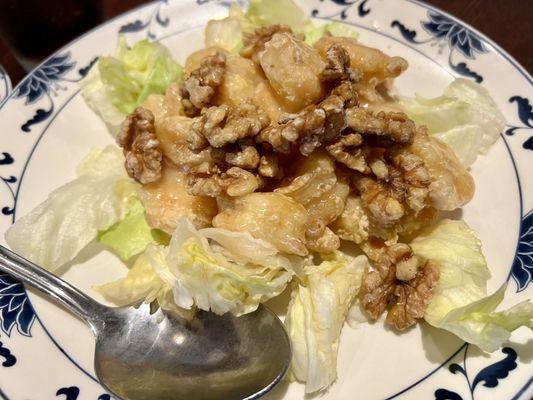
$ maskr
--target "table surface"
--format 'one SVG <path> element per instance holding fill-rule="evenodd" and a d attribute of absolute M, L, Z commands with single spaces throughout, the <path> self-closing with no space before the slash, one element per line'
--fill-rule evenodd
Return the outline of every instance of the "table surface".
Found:
<path fill-rule="evenodd" d="M 426 0 L 426 2 L 446 11 L 468 23 L 491 38 L 508 52 L 531 73 L 533 69 L 533 54 L 531 42 L 533 38 L 533 0 Z M 3 65 L 15 85 L 27 74 L 4 42 L 0 37 L 0 64 Z M 103 19 L 108 19 L 129 9 L 147 2 L 147 0 L 101 0 L 103 4 Z"/>

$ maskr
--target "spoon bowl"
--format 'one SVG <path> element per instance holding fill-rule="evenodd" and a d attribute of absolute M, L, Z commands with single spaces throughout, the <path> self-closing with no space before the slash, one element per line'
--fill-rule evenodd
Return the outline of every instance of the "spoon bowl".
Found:
<path fill-rule="evenodd" d="M 129 308 L 118 309 L 105 318 L 104 322 L 97 332 L 95 360 L 95 369 L 103 384 L 112 392 L 124 399 L 147 400 L 190 399 L 254 399 L 269 391 L 284 375 L 288 367 L 287 351 L 289 342 L 278 318 L 261 305 L 256 312 L 239 317 L 228 314 L 220 316 L 207 312 L 198 312 L 192 320 L 188 321 L 177 316 L 167 316 L 159 310 L 151 314 L 149 305 L 142 305 L 139 309 Z"/>
<path fill-rule="evenodd" d="M 282 379 L 288 368 L 291 358 L 290 342 L 282 323 L 274 314 L 261 305 L 255 312 L 239 317 L 228 314 L 218 316 L 212 313 L 200 311 L 190 320 L 158 310 L 153 313 L 148 303 L 136 308 L 132 307 L 113 308 L 102 305 L 64 281 L 0 245 L 0 270 L 40 290 L 70 310 L 89 325 L 96 337 L 95 370 L 99 381 L 119 400 L 232 400 L 257 399 L 266 393 Z"/>

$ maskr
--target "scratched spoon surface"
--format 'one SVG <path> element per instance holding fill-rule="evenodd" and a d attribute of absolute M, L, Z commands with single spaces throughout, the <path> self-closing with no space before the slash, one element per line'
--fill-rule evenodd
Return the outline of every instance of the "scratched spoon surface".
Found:
<path fill-rule="evenodd" d="M 220 316 L 207 312 L 199 312 L 191 322 L 175 316 L 165 315 L 159 310 L 151 314 L 150 306 L 111 308 L 100 304 L 66 282 L 0 245 L 0 269 L 27 284 L 42 291 L 74 313 L 89 325 L 96 337 L 95 370 L 100 382 L 115 396 L 124 400 L 179 400 L 184 399 L 207 400 L 238 400 L 259 398 L 279 382 L 287 370 L 291 357 L 290 343 L 281 321 L 265 307 L 260 306 L 256 312 L 240 317 L 229 315 Z"/>

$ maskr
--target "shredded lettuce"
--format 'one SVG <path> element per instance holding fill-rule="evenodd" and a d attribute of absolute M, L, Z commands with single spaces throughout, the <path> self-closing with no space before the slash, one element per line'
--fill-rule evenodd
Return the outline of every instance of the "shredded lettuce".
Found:
<path fill-rule="evenodd" d="M 368 260 L 364 255 L 352 259 L 338 251 L 324 257 L 322 264 L 305 266 L 305 279 L 293 289 L 292 296 L 285 321 L 288 333 L 291 339 L 293 354 L 291 372 L 298 381 L 306 382 L 306 393 L 312 393 L 326 388 L 337 378 L 336 367 L 340 333 L 350 306 L 360 288 L 364 271 L 369 267 Z"/>
<path fill-rule="evenodd" d="M 279 252 L 272 244 L 261 239 L 253 238 L 249 232 L 237 232 L 216 228 L 206 228 L 199 231 L 201 235 L 216 242 L 219 246 L 219 251 L 236 262 L 243 264 L 249 263 L 271 268 L 275 268 L 284 269 L 289 271 L 294 268 L 291 260 L 287 257 L 279 255 Z"/>
<path fill-rule="evenodd" d="M 245 16 L 254 24 L 259 25 L 284 24 L 289 26 L 296 32 L 303 32 L 312 26 L 312 22 L 301 8 L 291 0 L 251 0 Z"/>
<path fill-rule="evenodd" d="M 512 331 L 523 325 L 533 329 L 533 304 L 527 301 L 501 312 L 494 312 L 503 299 L 505 286 L 489 297 L 486 288 L 490 273 L 481 250 L 481 243 L 472 230 L 462 221 L 455 221 L 444 219 L 411 242 L 413 252 L 424 259 L 430 259 L 438 263 L 440 270 L 440 278 L 433 297 L 426 311 L 424 318 L 430 325 L 450 331 L 462 339 L 479 347 L 483 350 L 491 352 L 499 348 L 509 338 Z"/>
<path fill-rule="evenodd" d="M 90 242 L 96 238 L 99 231 L 105 230 L 125 217 L 136 199 L 137 185 L 127 175 L 123 166 L 124 158 L 120 149 L 115 146 L 109 146 L 102 150 L 92 152 L 78 170 L 78 178 L 53 191 L 44 202 L 39 205 L 28 214 L 18 220 L 6 231 L 5 238 L 9 246 L 16 252 L 43 267 L 53 271 L 71 260 Z"/>
<path fill-rule="evenodd" d="M 329 32 L 332 36 L 336 36 L 347 37 L 356 39 L 360 35 L 353 28 L 346 24 L 338 22 L 330 22 L 332 23 L 325 24 L 315 27 L 307 28 L 305 32 L 305 42 L 311 46 L 315 44 L 319 39 L 323 37 L 326 32 Z"/>
<path fill-rule="evenodd" d="M 103 295 L 106 300 L 110 301 L 119 306 L 135 305 L 141 303 L 149 304 L 156 301 L 162 309 L 176 313 L 181 316 L 186 317 L 191 317 L 193 310 L 185 310 L 177 306 L 174 301 L 172 290 L 174 282 L 174 278 L 167 273 L 166 258 L 168 252 L 168 248 L 160 245 L 149 244 L 141 255 L 136 260 L 126 277 L 107 284 L 95 287 L 96 291 Z"/>
<path fill-rule="evenodd" d="M 142 40 L 136 43 L 131 49 L 127 47 L 125 38 L 121 35 L 115 57 L 100 57 L 97 63 L 80 83 L 82 94 L 88 105 L 101 116 L 108 126 L 111 133 L 116 134 L 125 115 L 130 113 L 152 93 L 164 93 L 166 89 L 171 83 L 180 79 L 182 74 L 182 67 L 173 61 L 167 48 L 160 44 Z"/>
<path fill-rule="evenodd" d="M 485 351 L 492 352 L 501 347 L 510 338 L 510 333 L 521 326 L 526 326 L 533 331 L 533 303 L 529 300 L 524 301 L 514 306 L 507 310 L 499 312 L 495 311 L 498 305 L 502 302 L 507 285 L 503 285 L 500 289 L 493 294 L 471 303 L 464 306 L 452 309 L 440 320 L 437 326 L 453 333 L 465 341 L 476 345 Z"/>
<path fill-rule="evenodd" d="M 207 23 L 205 31 L 205 43 L 206 47 L 217 46 L 234 53 L 238 52 L 242 46 L 242 40 L 243 34 L 254 29 L 255 25 L 248 19 L 238 4 L 234 3 L 230 7 L 228 17 L 220 20 L 211 20 Z"/>
<path fill-rule="evenodd" d="M 205 47 L 217 46 L 236 54 L 241 48 L 243 35 L 251 32 L 260 25 L 281 24 L 289 25 L 296 33 L 304 33 L 307 44 L 312 45 L 322 37 L 327 32 L 334 36 L 343 36 L 356 38 L 359 34 L 345 23 L 334 22 L 315 27 L 312 22 L 300 8 L 291 0 L 252 0 L 246 13 L 234 2 L 230 8 L 228 17 L 220 20 L 209 20 L 205 30 Z"/>
<path fill-rule="evenodd" d="M 292 278 L 293 273 L 278 267 L 269 267 L 254 263 L 265 253 L 265 242 L 254 239 L 247 233 L 238 233 L 217 229 L 208 229 L 204 237 L 201 231 L 197 231 L 187 218 L 181 218 L 168 247 L 148 244 L 145 252 L 140 255 L 126 277 L 96 289 L 107 299 L 119 305 L 134 304 L 140 301 L 151 302 L 156 298 L 163 309 L 190 310 L 196 308 L 221 314 L 228 312 L 240 315 L 256 310 L 259 304 L 280 294 Z M 258 255 L 252 256 L 250 250 L 255 248 L 259 250 Z M 217 237 L 210 243 L 206 237 Z M 237 247 L 235 240 L 242 244 L 242 248 Z M 275 255 L 271 253 L 268 257 L 272 260 Z M 246 260 L 241 263 L 235 260 Z"/>
<path fill-rule="evenodd" d="M 401 98 L 400 102 L 410 116 L 418 125 L 427 125 L 429 133 L 444 141 L 454 150 L 462 164 L 468 167 L 475 161 L 479 153 L 485 154 L 498 137 L 505 125 L 505 119 L 486 89 L 470 80 L 460 78 L 453 81 L 444 91 L 442 96 L 435 98 L 424 98 L 417 94 L 415 98 Z"/>
<path fill-rule="evenodd" d="M 176 304 L 182 308 L 189 309 L 194 305 L 203 310 L 210 310 L 218 314 L 229 312 L 240 315 L 254 311 L 260 303 L 278 295 L 284 290 L 288 282 L 292 279 L 293 273 L 278 267 L 271 267 L 250 263 L 240 263 L 235 260 L 247 257 L 245 253 L 234 255 L 226 247 L 224 252 L 211 245 L 203 234 L 197 230 L 185 217 L 179 221 L 170 243 L 167 261 L 170 273 L 175 277 L 174 296 Z M 243 248 L 253 247 L 251 236 L 243 232 L 239 239 Z M 234 232 L 218 229 L 219 235 L 227 234 L 233 236 Z M 231 249 L 237 251 L 236 246 Z"/>
<path fill-rule="evenodd" d="M 101 232 L 98 236 L 98 241 L 106 245 L 118 255 L 122 260 L 126 261 L 144 251 L 148 244 L 168 244 L 169 240 L 169 236 L 164 232 L 156 229 L 153 229 L 147 224 L 144 207 L 140 201 L 136 200 L 123 220 L 118 222 L 105 231 Z"/>

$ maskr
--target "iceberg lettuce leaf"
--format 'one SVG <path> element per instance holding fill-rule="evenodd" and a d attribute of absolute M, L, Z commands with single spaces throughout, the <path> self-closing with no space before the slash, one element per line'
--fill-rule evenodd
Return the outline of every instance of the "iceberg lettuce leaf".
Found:
<path fill-rule="evenodd" d="M 173 82 L 181 79 L 182 67 L 172 60 L 170 53 L 167 48 L 160 44 L 142 40 L 136 43 L 131 49 L 127 47 L 125 38 L 121 35 L 115 56 L 100 57 L 97 63 L 80 83 L 82 94 L 88 105 L 104 120 L 112 134 L 116 135 L 123 117 L 130 113 L 152 93 L 164 93 L 167 87 Z"/>
<path fill-rule="evenodd" d="M 418 124 L 427 126 L 429 133 L 437 137 L 446 143 L 454 150 L 462 164 L 468 167 L 475 161 L 479 153 L 485 154 L 498 138 L 506 123 L 503 115 L 486 89 L 470 80 L 460 78 L 453 81 L 444 91 L 442 96 L 435 98 L 424 98 L 418 94 L 415 98 L 401 98 L 400 103 L 405 109 L 410 117 Z"/>
<path fill-rule="evenodd" d="M 227 248 L 223 250 L 211 245 L 206 237 L 191 224 L 185 217 L 179 221 L 170 243 L 167 259 L 168 271 L 175 277 L 176 283 L 173 288 L 175 301 L 178 306 L 188 309 L 194 305 L 203 310 L 210 310 L 218 314 L 229 312 L 240 315 L 254 311 L 260 303 L 278 295 L 284 290 L 288 282 L 292 279 L 293 273 L 276 266 L 272 267 L 256 264 L 249 262 L 241 263 L 234 260 L 244 257 L 245 251 L 240 255 L 233 255 Z M 240 238 L 243 248 L 250 248 L 258 244 L 250 242 L 251 238 L 244 234 Z"/>
<path fill-rule="evenodd" d="M 105 230 L 125 217 L 136 198 L 137 184 L 128 177 L 123 166 L 124 158 L 120 149 L 115 146 L 110 146 L 102 150 L 91 153 L 78 170 L 80 175 L 74 180 L 53 191 L 46 200 L 35 208 L 28 214 L 19 219 L 7 230 L 5 237 L 8 244 L 14 251 L 43 267 L 53 271 L 71 260 L 89 243 L 96 238 L 99 231 Z"/>
<path fill-rule="evenodd" d="M 313 26 L 311 20 L 301 8 L 292 0 L 251 0 L 245 17 L 254 24 L 259 25 L 284 24 L 290 26 L 295 32 L 302 33 L 307 29 Z"/>
<path fill-rule="evenodd" d="M 477 346 L 486 351 L 494 351 L 509 339 L 511 332 L 522 325 L 532 328 L 533 308 L 531 302 L 524 302 L 505 311 L 494 311 L 504 298 L 505 285 L 488 297 L 486 288 L 490 273 L 481 250 L 481 243 L 472 230 L 462 221 L 444 220 L 428 229 L 411 243 L 413 252 L 424 259 L 431 259 L 440 266 L 440 278 L 432 299 L 428 306 L 424 318 L 428 323 L 436 327 L 450 331 L 462 339 Z"/>
<path fill-rule="evenodd" d="M 306 382 L 306 393 L 312 393 L 326 388 L 337 378 L 336 367 L 340 333 L 346 317 L 348 310 L 360 288 L 364 271 L 369 267 L 367 257 L 362 255 L 352 259 L 338 251 L 324 257 L 324 261 L 318 265 L 305 266 L 305 279 L 299 284 L 294 287 L 285 322 L 291 340 L 293 352 L 293 358 L 291 366 L 291 372 L 298 381 Z"/>
<path fill-rule="evenodd" d="M 194 310 L 186 310 L 177 306 L 174 301 L 172 289 L 174 282 L 174 278 L 167 273 L 166 263 L 165 259 L 169 249 L 165 246 L 149 244 L 143 253 L 137 258 L 125 277 L 118 280 L 93 288 L 98 292 L 107 300 L 119 306 L 125 306 L 136 305 L 142 303 L 149 304 L 156 301 L 160 307 L 164 310 L 176 313 L 180 316 L 188 319 L 193 316 Z"/>
<path fill-rule="evenodd" d="M 230 8 L 228 17 L 220 20 L 212 20 L 208 21 L 205 31 L 205 43 L 206 47 L 217 46 L 234 53 L 237 53 L 243 45 L 242 40 L 244 33 L 250 32 L 257 26 L 248 19 L 238 4 L 233 3 Z"/>
<path fill-rule="evenodd" d="M 98 238 L 99 242 L 106 245 L 118 255 L 122 260 L 126 261 L 144 251 L 148 244 L 168 244 L 170 237 L 162 231 L 156 229 L 152 229 L 147 223 L 144 208 L 141 202 L 138 200 L 133 204 L 125 218 L 115 224 L 105 231 L 99 233 Z"/>
<path fill-rule="evenodd" d="M 526 326 L 530 329 L 533 329 L 533 304 L 529 299 L 516 305 L 505 311 L 495 311 L 498 305 L 502 302 L 507 285 L 503 285 L 500 289 L 493 294 L 459 308 L 455 308 L 448 312 L 436 326 L 440 328 L 448 330 L 467 342 L 471 343 L 476 345 L 485 351 L 492 352 L 501 347 L 503 343 L 510 339 L 510 333 L 521 326 Z"/>
<path fill-rule="evenodd" d="M 359 35 L 358 32 L 348 25 L 340 22 L 332 22 L 330 23 L 324 24 L 317 27 L 308 27 L 305 32 L 305 42 L 312 46 L 328 32 L 333 36 L 347 37 L 356 39 Z"/>

